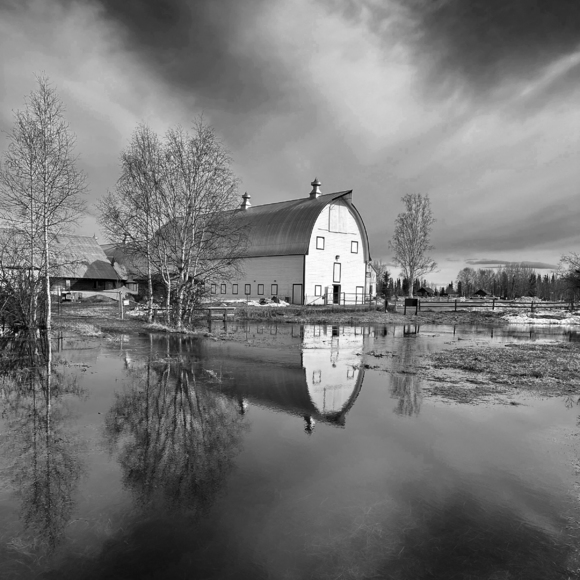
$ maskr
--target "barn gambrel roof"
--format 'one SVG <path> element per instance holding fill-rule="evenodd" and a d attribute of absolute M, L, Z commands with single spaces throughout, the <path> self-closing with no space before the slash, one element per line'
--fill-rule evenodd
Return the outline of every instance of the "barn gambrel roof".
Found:
<path fill-rule="evenodd" d="M 365 262 L 370 260 L 370 250 L 367 233 L 362 219 L 357 209 L 352 203 L 352 190 L 321 195 L 316 198 L 308 197 L 281 202 L 262 205 L 252 206 L 247 209 L 236 210 L 236 218 L 241 221 L 241 225 L 247 228 L 248 244 L 245 257 L 279 256 L 286 255 L 303 255 L 308 254 L 310 239 L 315 224 L 322 210 L 335 201 L 342 200 L 351 208 L 362 233 Z"/>

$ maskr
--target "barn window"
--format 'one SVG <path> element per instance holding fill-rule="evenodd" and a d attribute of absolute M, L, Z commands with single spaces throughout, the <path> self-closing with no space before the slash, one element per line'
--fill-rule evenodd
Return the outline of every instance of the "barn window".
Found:
<path fill-rule="evenodd" d="M 245 293 L 246 295 L 250 295 L 251 293 L 251 284 L 245 284 Z"/>
<path fill-rule="evenodd" d="M 275 296 L 276 295 L 278 294 L 278 284 L 271 284 L 271 294 Z"/>
<path fill-rule="evenodd" d="M 322 286 L 320 285 L 315 285 L 315 296 L 321 296 L 322 294 Z"/>
<path fill-rule="evenodd" d="M 233 284 L 232 287 L 232 294 L 237 295 L 238 293 L 238 284 Z"/>
<path fill-rule="evenodd" d="M 226 284 L 224 283 L 222 283 L 220 288 L 221 294 L 226 294 Z"/>
<path fill-rule="evenodd" d="M 358 241 L 351 241 L 351 253 L 353 253 L 357 254 L 358 252 Z"/>
<path fill-rule="evenodd" d="M 264 284 L 258 284 L 258 295 L 264 295 Z"/>
<path fill-rule="evenodd" d="M 333 274 L 333 282 L 338 283 L 341 281 L 341 264 L 339 263 L 334 263 Z"/>
<path fill-rule="evenodd" d="M 215 284 L 211 284 L 211 294 L 216 294 L 217 292 L 217 285 Z"/>
<path fill-rule="evenodd" d="M 321 236 L 317 236 L 316 241 L 316 248 L 320 250 L 324 250 L 325 246 L 325 238 Z"/>

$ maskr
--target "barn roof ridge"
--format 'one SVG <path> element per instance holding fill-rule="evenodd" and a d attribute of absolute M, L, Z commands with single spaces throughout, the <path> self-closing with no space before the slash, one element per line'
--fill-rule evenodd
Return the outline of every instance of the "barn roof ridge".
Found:
<path fill-rule="evenodd" d="M 262 204 L 253 205 L 247 210 L 251 212 L 259 208 L 263 208 L 268 206 L 272 206 L 280 204 L 289 204 L 299 202 L 309 203 L 318 202 L 327 202 L 329 198 L 336 199 L 345 195 L 353 192 L 352 188 L 351 190 L 347 190 L 320 195 L 315 199 L 308 197 L 304 197 L 293 199 L 281 201 Z"/>

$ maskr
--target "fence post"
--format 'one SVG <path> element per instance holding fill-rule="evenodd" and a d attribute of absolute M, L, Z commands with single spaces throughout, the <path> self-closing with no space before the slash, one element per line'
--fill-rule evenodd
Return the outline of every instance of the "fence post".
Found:
<path fill-rule="evenodd" d="M 535 312 L 534 311 L 534 301 L 532 301 L 531 304 L 531 313 Z"/>
<path fill-rule="evenodd" d="M 455 300 L 454 310 L 456 313 L 457 309 L 457 300 Z"/>
<path fill-rule="evenodd" d="M 492 301 L 492 310 L 495 310 L 495 297 Z"/>

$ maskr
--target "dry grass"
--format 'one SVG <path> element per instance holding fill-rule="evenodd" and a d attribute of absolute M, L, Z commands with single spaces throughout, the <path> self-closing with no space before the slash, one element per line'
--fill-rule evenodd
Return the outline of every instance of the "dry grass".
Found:
<path fill-rule="evenodd" d="M 68 331 L 86 337 L 99 337 L 103 336 L 101 329 L 90 323 L 86 322 L 81 322 L 73 320 L 56 320 L 53 326 L 53 329 L 59 331 Z"/>
<path fill-rule="evenodd" d="M 527 344 L 507 345 L 503 347 L 478 347 L 458 348 L 433 354 L 430 358 L 430 366 L 421 370 L 428 383 L 429 394 L 456 401 L 469 403 L 508 393 L 529 391 L 544 396 L 580 397 L 580 343 L 555 343 L 553 344 Z"/>

